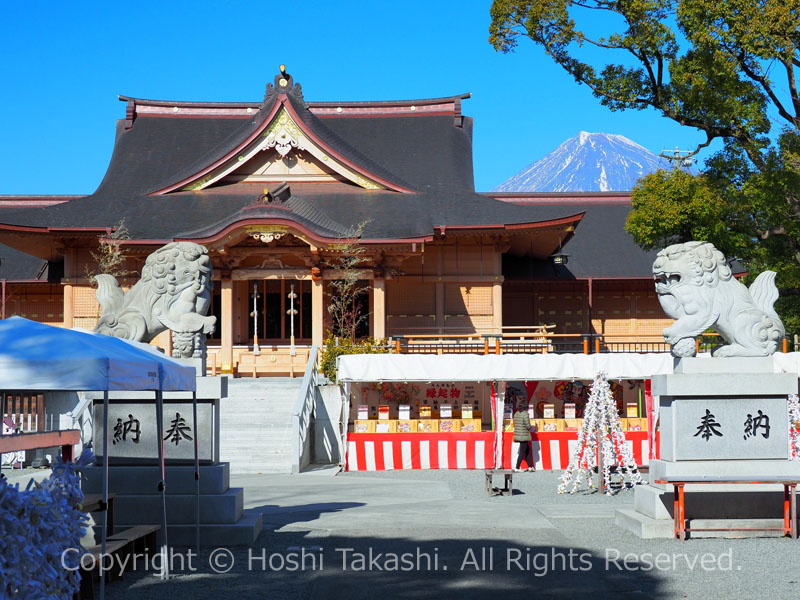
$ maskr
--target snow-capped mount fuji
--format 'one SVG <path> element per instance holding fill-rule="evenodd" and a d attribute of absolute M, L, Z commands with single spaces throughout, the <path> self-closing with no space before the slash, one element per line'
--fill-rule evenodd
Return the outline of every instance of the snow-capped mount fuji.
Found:
<path fill-rule="evenodd" d="M 670 169 L 669 162 L 620 134 L 590 133 L 581 131 L 579 135 L 567 140 L 550 153 L 527 167 L 491 191 L 498 192 L 578 192 L 601 191 L 630 191 L 638 179 L 658 169 Z"/>

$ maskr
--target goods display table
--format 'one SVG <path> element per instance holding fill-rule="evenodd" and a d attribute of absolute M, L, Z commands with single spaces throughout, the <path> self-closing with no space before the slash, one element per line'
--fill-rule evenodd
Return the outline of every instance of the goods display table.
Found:
<path fill-rule="evenodd" d="M 448 433 L 348 433 L 347 471 L 365 471 L 433 469 L 490 469 L 494 467 L 494 432 L 488 431 L 479 433 L 452 432 Z M 541 432 L 532 434 L 533 455 L 535 466 L 538 470 L 561 470 L 568 465 L 571 450 L 577 445 L 578 432 Z M 626 437 L 637 465 L 649 465 L 647 431 L 626 431 Z M 513 432 L 503 432 L 503 469 L 509 469 L 515 466 L 518 449 L 518 444 L 513 442 Z"/>

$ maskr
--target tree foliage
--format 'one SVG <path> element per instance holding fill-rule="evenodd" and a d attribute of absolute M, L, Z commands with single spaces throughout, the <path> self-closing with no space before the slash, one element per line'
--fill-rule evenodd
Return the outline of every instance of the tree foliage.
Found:
<path fill-rule="evenodd" d="M 490 41 L 497 50 L 512 51 L 520 37 L 529 37 L 578 82 L 589 87 L 602 104 L 613 110 L 652 109 L 683 126 L 693 127 L 706 135 L 693 154 L 719 138 L 723 148 L 709 159 L 700 175 L 695 176 L 679 171 L 651 174 L 637 184 L 627 229 L 642 247 L 653 248 L 677 241 L 703 239 L 712 242 L 727 255 L 739 257 L 752 274 L 769 267 L 777 272 L 782 295 L 796 294 L 800 283 L 800 98 L 796 81 L 800 70 L 800 0 L 494 0 L 491 10 Z M 790 329 L 800 323 L 797 298 L 782 298 L 778 308 Z"/>
<path fill-rule="evenodd" d="M 85 268 L 86 276 L 95 287 L 96 285 L 95 275 L 106 274 L 119 278 L 132 273 L 125 268 L 127 259 L 119 243 L 130 239 L 129 232 L 122 218 L 110 234 L 100 237 L 97 249 L 90 251 L 90 255 L 97 265 L 95 270 L 90 269 L 88 264 Z"/>
<path fill-rule="evenodd" d="M 331 292 L 328 300 L 328 311 L 331 317 L 333 335 L 354 341 L 360 325 L 368 319 L 369 314 L 362 310 L 360 299 L 370 288 L 362 283 L 365 278 L 364 266 L 370 259 L 364 247 L 358 241 L 367 223 L 365 222 L 355 227 L 349 236 L 341 242 L 331 246 L 327 249 L 335 254 L 325 265 L 333 270 L 335 277 L 331 282 Z"/>

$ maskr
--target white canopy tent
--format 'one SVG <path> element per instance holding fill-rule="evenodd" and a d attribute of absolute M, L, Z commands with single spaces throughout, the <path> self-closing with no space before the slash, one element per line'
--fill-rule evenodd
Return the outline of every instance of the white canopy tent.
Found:
<path fill-rule="evenodd" d="M 156 400 L 159 462 L 161 466 L 161 480 L 158 485 L 162 495 L 162 538 L 164 548 L 167 542 L 163 447 L 163 391 L 192 391 L 196 425 L 196 370 L 172 359 L 145 345 L 103 335 L 59 328 L 18 317 L 0 320 L 0 389 L 20 391 L 104 391 L 104 443 L 103 506 L 108 504 L 108 391 L 156 391 Z M 102 534 L 102 554 L 106 553 L 106 535 L 107 515 L 104 510 Z M 101 569 L 100 596 L 104 597 L 105 577 Z M 195 440 L 195 463 L 198 470 L 197 444 Z"/>
<path fill-rule="evenodd" d="M 668 353 L 636 354 L 554 354 L 474 355 L 470 354 L 432 355 L 369 354 L 339 356 L 337 372 L 339 382 L 410 381 L 440 382 L 445 381 L 512 381 L 535 380 L 592 379 L 601 371 L 606 372 L 609 379 L 644 379 L 658 373 L 671 373 L 673 369 L 673 359 Z"/>
<path fill-rule="evenodd" d="M 547 380 L 593 380 L 601 371 L 611 380 L 627 379 L 648 380 L 655 374 L 673 374 L 675 359 L 668 353 L 600 353 L 596 354 L 542 354 L 484 355 L 462 354 L 439 355 L 407 354 L 375 354 L 343 355 L 337 358 L 337 380 L 344 388 L 346 411 L 350 412 L 350 384 L 363 382 L 497 382 L 497 395 L 492 405 L 493 415 L 502 414 L 505 382 Z M 785 354 L 774 354 L 772 363 L 773 372 L 800 373 L 800 352 Z M 497 427 L 495 436 L 496 466 L 502 464 L 501 428 Z M 343 442 L 346 448 L 347 427 L 343 427 Z M 700 359 L 710 359 L 710 354 L 701 354 Z"/>
<path fill-rule="evenodd" d="M 422 381 L 426 382 L 554 380 L 575 379 L 592 380 L 600 372 L 605 372 L 609 379 L 648 379 L 657 374 L 672 374 L 675 359 L 668 353 L 635 354 L 631 353 L 601 353 L 597 354 L 543 354 L 483 355 L 461 354 L 439 355 L 405 354 L 375 354 L 343 355 L 338 358 L 337 377 L 339 382 L 379 382 L 386 381 L 401 382 Z M 789 372 L 800 373 L 800 352 L 773 355 L 773 372 Z M 699 358 L 708 359 L 710 354 L 702 354 Z"/>

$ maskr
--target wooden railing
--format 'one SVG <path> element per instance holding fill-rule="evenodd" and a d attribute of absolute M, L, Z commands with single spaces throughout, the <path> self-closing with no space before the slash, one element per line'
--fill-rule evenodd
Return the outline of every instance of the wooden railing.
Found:
<path fill-rule="evenodd" d="M 638 353 L 669 352 L 670 348 L 661 335 L 605 334 L 516 333 L 505 333 L 499 334 L 432 334 L 396 335 L 389 339 L 389 350 L 394 353 L 409 354 L 446 354 L 461 353 L 486 354 L 577 353 L 589 354 L 594 353 Z M 709 352 L 721 343 L 718 334 L 705 334 L 697 339 L 697 352 Z M 788 352 L 788 342 L 785 338 L 778 351 Z"/>
<path fill-rule="evenodd" d="M 614 334 L 574 334 L 554 333 L 551 326 L 540 327 L 503 327 L 503 333 L 428 333 L 396 335 L 388 338 L 386 348 L 390 353 L 405 354 L 483 354 L 488 355 L 553 353 L 559 354 L 635 353 L 669 352 L 669 346 L 660 335 Z M 269 375 L 285 375 L 294 376 L 303 372 L 310 361 L 316 360 L 316 347 L 297 347 L 296 355 L 290 356 L 288 346 L 262 347 L 260 355 L 253 355 L 252 350 L 245 346 L 236 346 L 234 350 L 235 373 L 239 376 L 254 377 Z M 710 333 L 697 337 L 697 353 L 710 351 L 722 343 L 717 333 Z M 207 366 L 209 375 L 220 374 L 219 348 L 209 348 Z M 785 338 L 778 349 L 784 353 L 788 351 L 788 342 Z"/>

